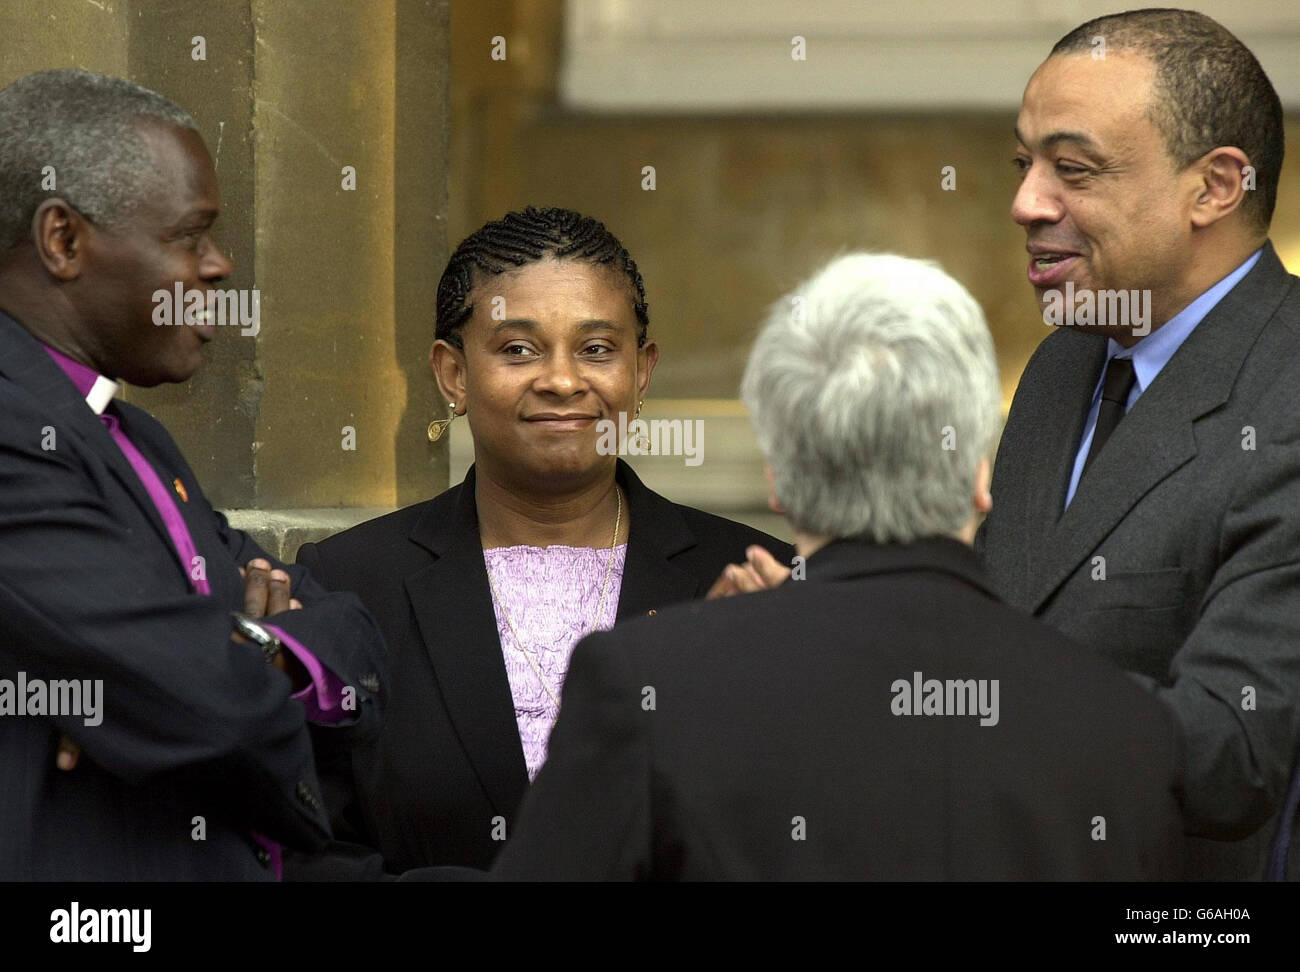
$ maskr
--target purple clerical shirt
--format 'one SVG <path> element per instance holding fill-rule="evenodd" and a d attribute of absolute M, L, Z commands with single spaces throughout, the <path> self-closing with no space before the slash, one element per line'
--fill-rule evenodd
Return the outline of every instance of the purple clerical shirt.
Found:
<path fill-rule="evenodd" d="M 146 490 L 165 526 L 184 571 L 198 594 L 208 595 L 212 592 L 204 574 L 193 570 L 199 556 L 192 537 L 175 501 L 156 471 L 125 434 L 117 418 L 104 412 L 117 386 L 94 370 L 47 345 L 42 345 L 77 388 L 121 450 Z M 320 723 L 333 723 L 343 720 L 345 713 L 342 703 L 344 683 L 299 642 L 277 626 L 265 625 L 303 665 L 311 679 L 311 684 L 293 695 L 304 707 L 308 720 Z M 280 844 L 255 832 L 254 837 L 270 854 L 270 865 L 278 880 L 282 878 L 282 856 Z"/>

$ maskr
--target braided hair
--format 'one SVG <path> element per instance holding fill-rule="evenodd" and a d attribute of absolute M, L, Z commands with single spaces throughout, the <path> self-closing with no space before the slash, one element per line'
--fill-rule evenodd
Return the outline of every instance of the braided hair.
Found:
<path fill-rule="evenodd" d="M 547 257 L 578 260 L 605 267 L 623 275 L 630 287 L 637 324 L 637 347 L 645 345 L 649 319 L 642 277 L 633 259 L 615 236 L 599 221 L 567 209 L 526 207 L 522 212 L 509 212 L 502 219 L 489 222 L 461 242 L 452 255 L 438 285 L 436 303 L 436 337 L 463 349 L 462 326 L 474 313 L 469 298 L 476 282 L 484 276 L 494 276 Z"/>

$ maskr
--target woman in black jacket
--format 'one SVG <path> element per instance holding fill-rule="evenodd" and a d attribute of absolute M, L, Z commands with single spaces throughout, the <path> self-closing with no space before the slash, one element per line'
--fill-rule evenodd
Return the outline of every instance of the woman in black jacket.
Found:
<path fill-rule="evenodd" d="M 563 209 L 528 210 L 485 225 L 459 245 L 440 280 L 431 367 L 454 417 L 467 416 L 476 459 L 463 482 L 436 497 L 302 548 L 297 559 L 330 589 L 355 591 L 378 620 L 390 649 L 382 731 L 375 742 L 348 750 L 333 746 L 328 729 L 316 733 L 317 759 L 337 841 L 323 854 L 293 857 L 286 868 L 290 878 L 379 878 L 430 866 L 488 867 L 510 833 L 518 803 L 543 760 L 571 650 L 584 634 L 673 603 L 760 587 L 764 553 L 748 554 L 755 545 L 788 564 L 793 549 L 758 530 L 668 501 L 647 488 L 618 456 L 617 429 L 642 432 L 636 421 L 659 353 L 647 336 L 648 316 L 642 279 L 626 249 L 597 221 Z M 429 436 L 439 437 L 447 422 L 434 422 Z"/>

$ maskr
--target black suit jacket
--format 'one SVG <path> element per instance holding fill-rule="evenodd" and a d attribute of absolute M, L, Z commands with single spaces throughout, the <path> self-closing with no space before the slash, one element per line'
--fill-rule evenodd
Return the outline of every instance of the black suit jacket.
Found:
<path fill-rule="evenodd" d="M 1300 279 L 1288 274 L 1269 243 L 1255 266 L 1197 326 L 1120 423 L 1079 483 L 1075 497 L 1063 513 L 1065 493 L 1092 394 L 1105 359 L 1106 338 L 1061 328 L 1044 339 L 1024 370 L 999 447 L 992 485 L 994 505 L 976 540 L 999 594 L 1135 674 L 1177 712 L 1188 734 L 1188 777 L 1189 877 L 1219 880 L 1260 878 L 1300 736 L 1300 347 Z"/>
<path fill-rule="evenodd" d="M 266 664 L 258 647 L 230 640 L 230 612 L 244 606 L 239 566 L 266 553 L 213 510 L 166 430 L 142 410 L 120 402 L 109 406 L 129 438 L 167 483 L 179 479 L 189 501 L 176 501 L 204 564 L 212 596 L 196 595 L 153 503 L 120 449 L 64 373 L 24 328 L 0 312 L 0 678 L 103 680 L 102 724 L 88 727 L 79 716 L 0 716 L 0 834 L 0 880 L 232 880 L 272 878 L 248 836 L 253 828 L 288 845 L 319 847 L 329 834 L 304 713 L 283 673 Z M 374 731 L 377 705 L 366 687 L 379 675 L 383 643 L 373 621 L 352 594 L 328 594 L 299 567 L 287 567 L 305 609 L 268 618 L 313 651 L 323 664 L 356 688 L 357 713 L 331 731 L 342 741 Z M 79 766 L 69 773 L 55 768 L 56 744 L 66 731 L 84 750 Z M 197 817 L 202 817 L 207 839 L 196 841 Z"/>
<path fill-rule="evenodd" d="M 718 602 L 689 604 L 585 639 L 575 650 L 548 756 L 493 873 L 512 879 L 887 879 L 891 880 L 1130 879 L 1177 877 L 1181 835 L 1175 792 L 1180 743 L 1172 716 L 1118 670 L 993 596 L 970 548 L 944 537 L 904 546 L 835 542 L 808 558 L 807 577 L 774 590 Z M 897 715 L 918 671 L 923 680 L 998 680 L 997 724 L 982 725 L 979 715 Z"/>
<path fill-rule="evenodd" d="M 338 752 L 321 771 L 338 841 L 328 854 L 291 860 L 287 873 L 296 878 L 373 878 L 438 864 L 487 868 L 501 846 L 500 833 L 508 834 L 529 781 L 484 564 L 475 503 L 475 470 L 471 468 L 464 481 L 436 498 L 355 527 L 318 544 L 305 544 L 297 558 L 330 588 L 357 592 L 385 631 L 394 686 L 379 739 L 348 752 Z M 703 596 L 727 563 L 744 561 L 747 546 L 758 543 L 788 564 L 791 547 L 744 525 L 670 502 L 645 487 L 622 460 L 616 474 L 626 493 L 631 518 L 628 547 L 617 612 L 620 621 Z"/>

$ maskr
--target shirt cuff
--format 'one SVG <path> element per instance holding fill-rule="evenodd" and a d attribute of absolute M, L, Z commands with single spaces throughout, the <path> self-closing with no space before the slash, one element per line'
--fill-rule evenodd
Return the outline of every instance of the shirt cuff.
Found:
<path fill-rule="evenodd" d="M 264 625 L 280 639 L 285 649 L 291 651 L 308 672 L 312 684 L 292 695 L 304 705 L 307 721 L 330 724 L 340 722 L 354 715 L 343 708 L 342 699 L 345 686 L 342 680 L 330 670 L 324 667 L 314 655 L 293 637 L 275 625 Z"/>

